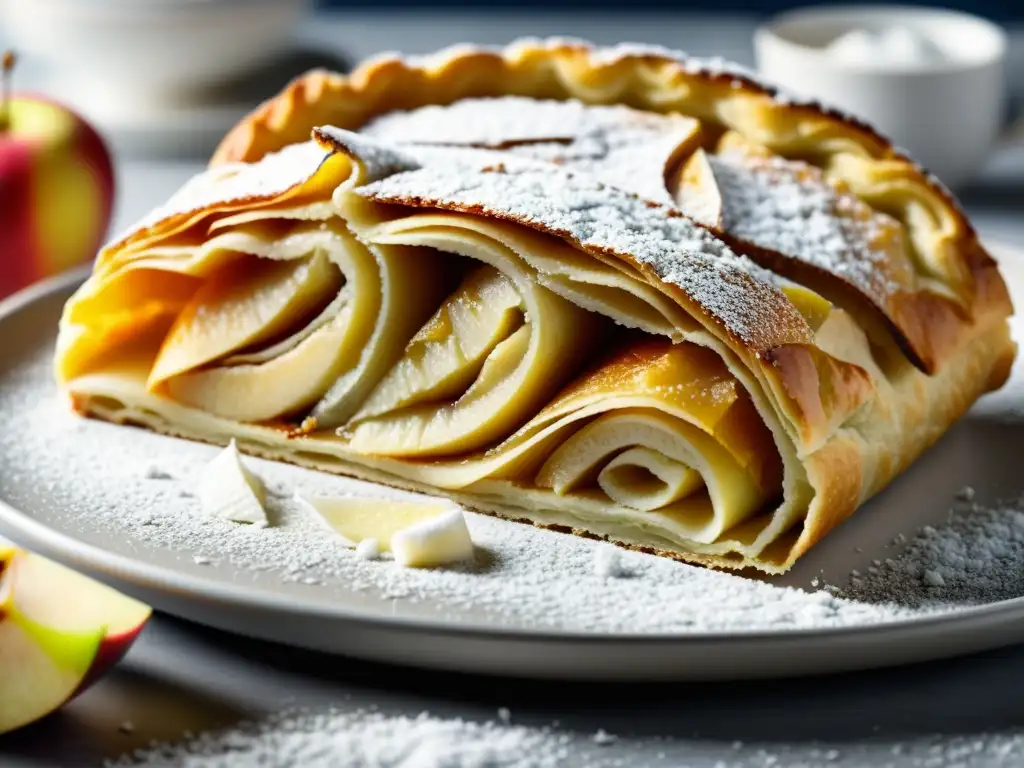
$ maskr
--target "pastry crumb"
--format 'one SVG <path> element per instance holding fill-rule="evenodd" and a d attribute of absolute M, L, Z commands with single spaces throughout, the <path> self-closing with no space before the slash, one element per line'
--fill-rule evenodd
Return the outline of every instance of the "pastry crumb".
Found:
<path fill-rule="evenodd" d="M 617 741 L 618 737 L 609 733 L 603 729 L 600 729 L 593 735 L 592 740 L 597 744 L 601 746 L 609 745 Z"/>
<path fill-rule="evenodd" d="M 145 470 L 143 474 L 144 478 L 154 480 L 169 480 L 174 479 L 172 475 L 157 465 L 151 463 Z"/>
<path fill-rule="evenodd" d="M 614 545 L 605 543 L 601 543 L 596 546 L 594 550 L 594 571 L 596 575 L 605 578 L 618 578 L 625 575 L 621 561 L 621 555 L 619 549 Z"/>

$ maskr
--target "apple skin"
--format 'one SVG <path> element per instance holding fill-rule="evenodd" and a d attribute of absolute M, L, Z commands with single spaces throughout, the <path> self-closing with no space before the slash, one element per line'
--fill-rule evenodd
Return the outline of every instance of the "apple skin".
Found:
<path fill-rule="evenodd" d="M 114 174 L 110 154 L 100 135 L 82 118 L 68 109 L 41 96 L 16 93 L 9 102 L 10 125 L 0 132 L 0 299 L 40 279 L 93 259 L 106 236 L 111 217 L 114 192 Z"/>
<path fill-rule="evenodd" d="M 0 733 L 22 726 L 54 711 L 83 692 L 121 659 L 138 636 L 151 614 L 149 607 L 40 556 L 21 550 L 4 549 L 0 539 L 0 557 L 8 553 L 6 561 L 0 559 Z M 17 665 L 12 669 L 5 669 L 5 663 Z M 5 708 L 4 693 L 10 700 Z"/>

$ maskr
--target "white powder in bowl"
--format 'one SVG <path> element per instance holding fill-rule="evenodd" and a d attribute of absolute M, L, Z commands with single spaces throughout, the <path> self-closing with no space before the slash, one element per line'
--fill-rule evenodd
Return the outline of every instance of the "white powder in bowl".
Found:
<path fill-rule="evenodd" d="M 929 37 L 920 31 L 906 27 L 897 26 L 878 31 L 863 29 L 853 29 L 841 35 L 830 43 L 825 49 L 832 60 L 843 64 L 866 67 L 928 68 L 947 61 L 949 56 Z"/>

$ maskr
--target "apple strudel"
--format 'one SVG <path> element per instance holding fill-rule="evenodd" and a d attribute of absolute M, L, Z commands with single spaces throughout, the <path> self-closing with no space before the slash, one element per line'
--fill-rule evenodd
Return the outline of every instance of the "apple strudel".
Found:
<path fill-rule="evenodd" d="M 711 565 L 780 572 L 917 458 L 983 393 L 1003 384 L 1016 351 L 1007 331 L 1011 304 L 999 272 L 949 193 L 867 127 L 817 106 L 790 102 L 741 73 L 652 49 L 596 49 L 581 43 L 524 41 L 497 52 L 459 49 L 423 60 L 377 59 L 347 77 L 313 72 L 245 120 L 223 143 L 209 169 L 101 253 L 91 277 L 68 303 L 62 320 L 56 361 L 57 377 L 80 413 L 217 444 L 235 440 L 242 451 L 451 498 L 471 508 Z"/>

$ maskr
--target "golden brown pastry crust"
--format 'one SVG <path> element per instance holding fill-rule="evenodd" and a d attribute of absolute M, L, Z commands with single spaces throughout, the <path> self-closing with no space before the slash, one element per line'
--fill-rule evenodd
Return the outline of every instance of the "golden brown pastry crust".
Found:
<path fill-rule="evenodd" d="M 317 70 L 302 76 L 246 117 L 225 137 L 210 162 L 214 165 L 238 161 L 250 162 L 286 145 L 307 140 L 313 127 L 325 124 L 356 131 L 372 118 L 389 112 L 472 97 L 514 95 L 556 99 L 577 98 L 587 103 L 622 104 L 657 112 L 676 111 L 699 118 L 704 125 L 732 131 L 778 155 L 807 160 L 846 185 L 864 201 L 892 215 L 903 224 L 925 272 L 933 272 L 950 294 L 942 297 L 927 291 L 903 292 L 892 297 L 886 322 L 900 345 L 922 369 L 933 373 L 964 340 L 963 326 L 976 312 L 974 289 L 978 273 L 989 260 L 959 204 L 941 184 L 866 123 L 820 104 L 792 99 L 737 68 L 719 66 L 664 49 L 636 46 L 602 49 L 584 42 L 523 40 L 496 51 L 458 45 L 429 57 L 409 58 L 387 56 L 364 62 L 348 76 Z M 776 256 L 754 249 L 748 254 L 779 267 Z"/>
<path fill-rule="evenodd" d="M 800 557 L 849 516 L 868 498 L 882 489 L 940 437 L 948 427 L 970 407 L 979 395 L 1004 384 L 1015 354 L 1005 323 L 990 325 L 957 353 L 954 364 L 943 376 L 927 377 L 915 372 L 913 385 L 878 404 L 879 410 L 898 409 L 907 413 L 899 444 L 840 435 L 804 461 L 817 492 L 802 524 L 780 535 L 755 559 L 732 553 L 683 552 L 613 534 L 609 538 L 622 546 L 701 565 L 729 569 L 754 568 L 771 574 L 786 572 Z M 234 436 L 243 453 L 419 492 L 445 496 L 472 510 L 590 538 L 606 538 L 592 523 L 589 531 L 556 509 L 540 505 L 523 489 L 503 481 L 489 481 L 464 490 L 443 489 L 324 453 L 318 457 L 316 443 L 303 445 L 304 437 L 289 437 L 287 426 L 269 430 L 270 439 L 247 435 L 213 434 L 163 414 L 160 401 L 139 402 L 95 393 L 76 393 L 73 381 L 69 396 L 74 410 L 84 416 L 144 427 L 163 434 L 222 445 Z M 865 469 L 874 464 L 875 477 L 867 478 Z"/>
<path fill-rule="evenodd" d="M 652 46 L 627 45 L 612 49 L 599 49 L 584 41 L 524 39 L 500 49 L 458 45 L 424 58 L 387 54 L 364 61 L 348 76 L 318 68 L 302 75 L 246 116 L 224 137 L 211 159 L 212 165 L 234 162 L 251 162 L 286 145 L 305 141 L 315 126 L 330 125 L 355 130 L 372 117 L 387 112 L 430 104 L 443 104 L 465 98 L 516 94 L 541 98 L 579 97 L 577 90 L 598 89 L 612 83 L 620 98 L 605 100 L 582 99 L 594 103 L 624 103 L 655 111 L 669 111 L 670 101 L 657 98 L 657 92 L 678 85 L 702 82 L 741 96 L 776 103 L 816 133 L 842 137 L 838 142 L 856 144 L 872 157 L 903 158 L 881 134 L 861 120 L 818 103 L 777 99 L 778 91 L 737 67 L 715 68 L 714 63 L 691 58 L 682 53 Z M 666 104 L 662 110 L 652 109 L 654 100 Z M 825 126 L 813 127 L 813 123 L 825 121 Z"/>
<path fill-rule="evenodd" d="M 1005 282 L 958 206 L 944 188 L 864 124 L 815 105 L 790 103 L 743 73 L 712 69 L 664 51 L 623 49 L 600 50 L 581 43 L 527 41 L 496 52 L 457 48 L 424 60 L 382 59 L 362 65 L 349 78 L 324 72 L 309 73 L 251 115 L 228 135 L 212 160 L 212 171 L 230 175 L 272 151 L 308 139 L 312 128 L 325 124 L 355 130 L 377 115 L 427 104 L 445 104 L 471 96 L 518 95 L 630 106 L 694 116 L 709 127 L 709 141 L 726 130 L 781 157 L 807 161 L 866 204 L 895 218 L 904 229 L 922 287 L 899 294 L 884 309 L 894 337 L 921 371 L 899 356 L 883 371 L 865 350 L 860 328 L 832 331 L 831 339 L 815 333 L 791 305 L 759 306 L 773 321 L 757 325 L 758 338 L 740 338 L 724 329 L 731 350 L 771 389 L 815 493 L 800 526 L 786 529 L 757 557 L 699 552 L 672 555 L 703 564 L 785 570 L 806 550 L 908 466 L 985 392 L 1003 384 L 1015 353 L 1005 320 L 1012 310 Z M 155 219 L 104 251 L 96 271 L 171 231 L 183 231 L 209 215 L 247 208 L 263 200 L 274 205 L 304 200 L 309 184 L 297 184 Z M 239 439 L 243 451 L 434 493 L 438 489 L 338 457 L 319 460 L 301 445 L 306 438 L 292 426 L 279 430 L 284 442 Z M 142 402 L 125 402 L 121 409 L 103 395 L 76 392 L 73 379 L 68 386 L 78 410 L 101 418 L 132 421 L 166 433 L 207 440 L 224 438 L 178 423 Z M 521 501 L 481 486 L 470 492 L 444 491 L 469 507 L 517 519 L 517 504 L 539 523 L 582 531 L 524 492 Z M 592 256 L 623 260 L 695 317 L 714 320 L 705 307 L 626 251 L 604 250 Z M 377 202 L 502 217 L 501 211 L 439 199 L 378 195 Z M 744 248 L 748 254 L 788 276 L 801 278 L 800 268 L 780 263 L 772 254 Z M 317 139 L 337 152 L 324 166 L 359 152 L 321 133 Z M 513 217 L 506 218 L 572 241 L 570 234 Z M 751 281 L 750 296 L 757 296 L 760 284 Z M 874 350 L 882 361 L 892 350 Z"/>

